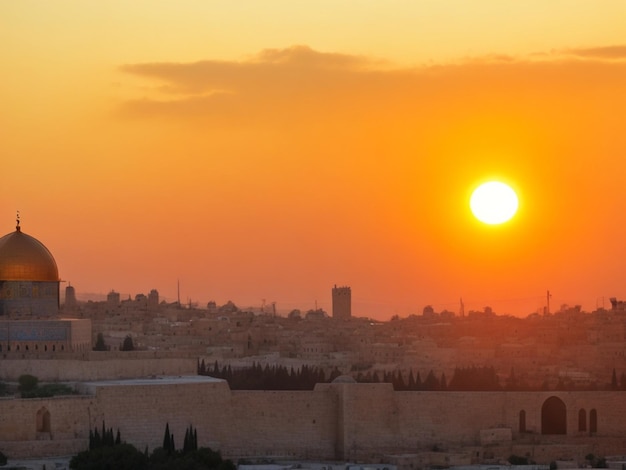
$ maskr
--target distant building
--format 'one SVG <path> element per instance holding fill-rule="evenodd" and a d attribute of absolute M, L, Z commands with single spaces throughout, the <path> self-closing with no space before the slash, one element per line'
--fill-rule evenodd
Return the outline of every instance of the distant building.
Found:
<path fill-rule="evenodd" d="M 332 317 L 336 319 L 351 319 L 351 288 L 346 286 L 342 287 L 338 287 L 335 285 L 332 290 Z"/>
<path fill-rule="evenodd" d="M 120 294 L 116 292 L 112 289 L 107 295 L 107 307 L 110 311 L 111 310 L 118 308 L 120 304 Z"/>
<path fill-rule="evenodd" d="M 64 308 L 67 310 L 72 310 L 76 308 L 77 306 L 76 296 L 74 287 L 70 285 L 67 285 L 65 291 L 65 295 Z"/>
<path fill-rule="evenodd" d="M 423 308 L 422 315 L 425 318 L 434 318 L 438 315 L 437 314 L 432 306 L 433 305 L 427 305 Z"/>
<path fill-rule="evenodd" d="M 150 308 L 154 308 L 158 307 L 159 303 L 159 294 L 157 290 L 153 289 L 149 292 L 148 297 L 148 307 Z"/>

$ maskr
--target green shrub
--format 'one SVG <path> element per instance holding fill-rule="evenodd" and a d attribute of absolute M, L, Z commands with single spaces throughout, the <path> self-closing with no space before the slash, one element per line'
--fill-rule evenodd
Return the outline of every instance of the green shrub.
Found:
<path fill-rule="evenodd" d="M 32 375 L 28 374 L 22 374 L 18 379 L 19 384 L 18 389 L 21 392 L 29 392 L 37 388 L 38 384 L 38 378 Z"/>
<path fill-rule="evenodd" d="M 73 388 L 65 384 L 57 383 L 48 383 L 50 384 L 45 384 L 29 391 L 22 392 L 21 394 L 22 398 L 44 398 L 62 395 L 69 395 L 76 394 Z"/>
<path fill-rule="evenodd" d="M 107 347 L 105 343 L 103 334 L 98 332 L 96 342 L 93 349 L 96 351 L 107 351 Z"/>
<path fill-rule="evenodd" d="M 508 462 L 512 465 L 528 465 L 529 463 L 528 458 L 515 455 L 511 455 L 508 459 Z"/>
<path fill-rule="evenodd" d="M 100 469 L 109 468 L 119 470 L 141 470 L 149 468 L 147 457 L 133 446 L 129 444 L 122 444 L 109 447 L 104 447 L 82 452 L 73 457 L 70 462 L 70 468 L 78 470 L 89 469 Z"/>

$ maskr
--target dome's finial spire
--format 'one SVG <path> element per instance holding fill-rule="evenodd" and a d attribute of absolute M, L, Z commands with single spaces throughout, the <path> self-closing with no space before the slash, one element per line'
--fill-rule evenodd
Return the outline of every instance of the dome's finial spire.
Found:
<path fill-rule="evenodd" d="M 16 224 L 16 229 L 18 232 L 21 231 L 20 224 L 20 217 L 19 210 L 17 211 Z"/>

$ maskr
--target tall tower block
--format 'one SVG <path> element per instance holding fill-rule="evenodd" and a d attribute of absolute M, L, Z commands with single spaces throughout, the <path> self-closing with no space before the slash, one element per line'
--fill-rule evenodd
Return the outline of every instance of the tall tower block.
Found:
<path fill-rule="evenodd" d="M 338 319 L 351 319 L 351 288 L 346 286 L 342 287 L 338 287 L 335 285 L 332 289 L 332 317 Z"/>
<path fill-rule="evenodd" d="M 65 310 L 72 310 L 76 308 L 77 304 L 75 290 L 74 286 L 68 285 L 65 290 L 65 299 L 64 306 Z"/>

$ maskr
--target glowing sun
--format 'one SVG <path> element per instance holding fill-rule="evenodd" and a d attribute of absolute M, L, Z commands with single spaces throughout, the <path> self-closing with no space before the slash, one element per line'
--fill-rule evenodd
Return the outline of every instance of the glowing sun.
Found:
<path fill-rule="evenodd" d="M 482 222 L 487 224 L 494 225 L 503 223 L 511 219 L 517 211 L 518 207 L 518 198 L 514 190 L 509 186 L 501 182 L 493 181 L 482 184 L 474 190 L 470 199 L 470 208 L 475 217 Z"/>

